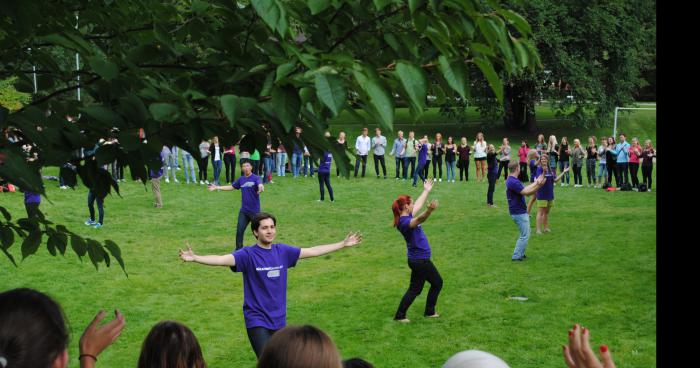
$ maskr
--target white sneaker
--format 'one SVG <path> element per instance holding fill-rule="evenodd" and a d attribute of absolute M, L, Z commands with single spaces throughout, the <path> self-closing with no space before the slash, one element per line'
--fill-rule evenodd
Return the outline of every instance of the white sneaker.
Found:
<path fill-rule="evenodd" d="M 165 181 L 166 183 L 170 183 L 170 182 L 169 178 L 166 178 Z"/>
<path fill-rule="evenodd" d="M 211 183 L 207 180 L 206 180 L 203 182 L 207 185 L 208 185 Z"/>
<path fill-rule="evenodd" d="M 441 182 L 442 180 L 440 177 L 438 181 Z"/>
<path fill-rule="evenodd" d="M 175 184 L 176 183 L 178 183 L 180 182 L 176 179 L 174 179 Z"/>
<path fill-rule="evenodd" d="M 561 183 L 560 186 L 563 187 L 566 185 L 563 183 Z"/>
<path fill-rule="evenodd" d="M 202 181 L 201 179 L 199 182 L 200 185 L 203 185 L 204 183 L 203 179 Z"/>

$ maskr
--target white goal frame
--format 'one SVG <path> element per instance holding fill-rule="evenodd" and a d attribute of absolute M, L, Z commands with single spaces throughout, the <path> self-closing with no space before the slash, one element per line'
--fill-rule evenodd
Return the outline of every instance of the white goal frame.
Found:
<path fill-rule="evenodd" d="M 613 137 L 617 137 L 617 129 L 618 111 L 621 110 L 656 110 L 656 107 L 642 108 L 633 108 L 619 107 L 615 107 L 614 118 L 614 126 Z"/>

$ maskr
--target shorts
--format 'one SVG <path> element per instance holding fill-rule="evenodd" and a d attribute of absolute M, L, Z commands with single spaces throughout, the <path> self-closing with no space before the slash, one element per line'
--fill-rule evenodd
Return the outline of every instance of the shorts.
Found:
<path fill-rule="evenodd" d="M 536 200 L 537 209 L 538 208 L 549 208 L 553 207 L 554 203 L 554 199 L 550 200 Z"/>
<path fill-rule="evenodd" d="M 477 161 L 482 161 L 486 160 L 486 157 L 482 157 L 476 158 L 475 156 L 474 160 Z"/>

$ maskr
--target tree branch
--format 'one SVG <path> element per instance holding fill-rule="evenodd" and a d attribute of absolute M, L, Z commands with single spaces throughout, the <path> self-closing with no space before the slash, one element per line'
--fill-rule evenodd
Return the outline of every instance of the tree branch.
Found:
<path fill-rule="evenodd" d="M 62 94 L 69 91 L 76 90 L 77 88 L 89 85 L 101 79 L 102 77 L 98 76 L 83 83 L 67 87 L 54 92 L 35 101 L 26 106 L 33 106 L 40 104 L 52 98 Z M 14 113 L 17 113 L 22 111 L 27 107 L 25 106 Z"/>
<path fill-rule="evenodd" d="M 394 15 L 399 12 L 405 10 L 407 6 L 403 5 L 399 7 L 388 13 L 383 14 L 372 19 L 359 24 L 349 31 L 331 46 L 331 48 L 326 52 L 331 52 L 339 45 L 344 42 L 354 34 L 360 29 L 364 28 L 377 21 Z"/>

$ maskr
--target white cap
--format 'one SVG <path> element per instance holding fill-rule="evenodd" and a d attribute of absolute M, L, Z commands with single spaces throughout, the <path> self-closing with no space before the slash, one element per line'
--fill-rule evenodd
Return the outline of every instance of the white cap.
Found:
<path fill-rule="evenodd" d="M 466 350 L 458 353 L 451 357 L 443 366 L 443 368 L 509 368 L 509 366 L 501 359 L 490 353 L 478 350 Z"/>

